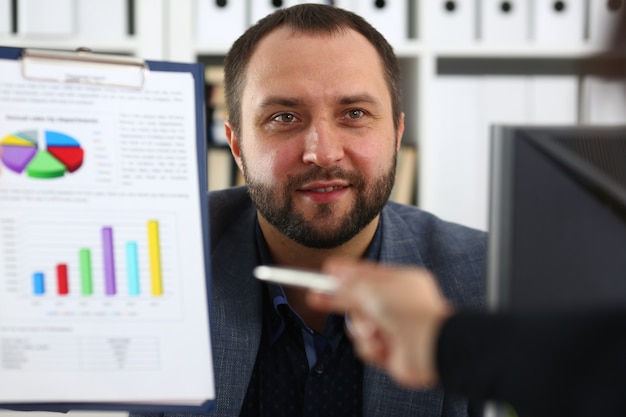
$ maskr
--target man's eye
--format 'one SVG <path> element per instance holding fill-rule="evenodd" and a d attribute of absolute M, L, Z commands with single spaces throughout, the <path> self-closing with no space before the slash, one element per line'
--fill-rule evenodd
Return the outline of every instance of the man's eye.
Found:
<path fill-rule="evenodd" d="M 364 112 L 363 110 L 359 109 L 353 109 L 349 111 L 348 111 L 346 115 L 347 118 L 352 119 L 358 119 L 363 117 L 365 113 Z"/>
<path fill-rule="evenodd" d="M 284 123 L 291 123 L 295 121 L 296 119 L 294 115 L 289 113 L 283 113 L 276 115 L 273 119 L 273 120 Z"/>

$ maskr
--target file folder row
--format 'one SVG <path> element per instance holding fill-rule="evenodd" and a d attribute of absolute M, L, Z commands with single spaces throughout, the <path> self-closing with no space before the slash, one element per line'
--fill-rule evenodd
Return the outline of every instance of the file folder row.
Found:
<path fill-rule="evenodd" d="M 621 80 L 609 80 L 594 76 L 554 75 L 441 75 L 435 79 L 433 94 L 429 102 L 433 107 L 433 126 L 428 138 L 430 153 L 423 158 L 428 158 L 431 172 L 423 173 L 433 191 L 422 204 L 424 208 L 437 214 L 445 219 L 485 230 L 488 222 L 489 154 L 490 126 L 498 124 L 551 125 L 626 125 L 626 84 Z"/>
<path fill-rule="evenodd" d="M 355 12 L 363 17 L 385 35 L 390 42 L 395 43 L 407 40 L 409 24 L 408 0 L 316 0 L 312 1 L 294 0 L 195 0 L 196 12 L 196 34 L 199 41 L 209 42 L 229 45 L 250 26 L 266 15 L 278 9 L 295 5 L 301 3 L 314 3 L 329 4 Z"/>
<path fill-rule="evenodd" d="M 473 44 L 478 42 L 493 44 L 510 44 L 531 42 L 542 44 L 574 45 L 588 43 L 599 45 L 605 44 L 618 17 L 626 8 L 625 1 L 584 0 L 448 0 L 407 0 L 194 0 L 195 19 L 196 37 L 198 41 L 229 45 L 249 26 L 273 11 L 300 3 L 326 3 L 350 10 L 362 16 L 380 30 L 393 45 L 407 40 L 412 27 L 417 27 L 418 39 L 436 44 Z M 121 39 L 129 35 L 133 11 L 127 9 L 132 2 L 125 0 L 0 0 L 0 35 L 14 32 L 13 12 L 16 16 L 17 34 L 62 36 L 81 35 L 93 38 Z M 415 22 L 411 23 L 411 16 L 416 16 L 422 27 Z M 156 1 L 153 7 L 161 7 Z"/>
<path fill-rule="evenodd" d="M 91 39 L 99 39 L 118 40 L 129 36 L 132 12 L 128 8 L 129 2 L 124 0 L 19 0 L 15 2 L 11 0 L 0 0 L 0 35 L 14 33 L 27 36 L 51 36 L 55 37 L 72 36 L 81 36 Z M 15 12 L 16 27 L 14 27 L 12 16 Z M 15 3 L 16 11 L 12 10 Z"/>
<path fill-rule="evenodd" d="M 425 36 L 430 42 L 447 44 L 471 44 L 475 43 L 496 44 L 519 44 L 526 43 L 568 45 L 575 46 L 585 44 L 602 45 L 606 43 L 611 30 L 626 7 L 623 1 L 585 0 L 459 0 L 455 1 L 423 0 L 421 4 L 423 12 L 427 14 Z"/>

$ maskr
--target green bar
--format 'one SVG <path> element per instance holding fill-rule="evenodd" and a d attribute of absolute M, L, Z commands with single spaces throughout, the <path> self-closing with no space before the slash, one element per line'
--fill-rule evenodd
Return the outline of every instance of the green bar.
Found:
<path fill-rule="evenodd" d="M 91 256 L 89 249 L 80 249 L 79 254 L 80 269 L 81 283 L 81 291 L 82 295 L 93 295 L 92 277 L 92 273 Z"/>

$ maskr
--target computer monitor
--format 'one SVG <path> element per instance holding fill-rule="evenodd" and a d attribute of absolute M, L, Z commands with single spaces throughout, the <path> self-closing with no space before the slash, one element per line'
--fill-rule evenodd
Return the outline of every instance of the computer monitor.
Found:
<path fill-rule="evenodd" d="M 621 304 L 626 309 L 626 127 L 563 127 L 493 126 L 491 133 L 491 192 L 488 253 L 488 298 L 492 307 L 499 310 L 533 312 L 610 307 Z"/>

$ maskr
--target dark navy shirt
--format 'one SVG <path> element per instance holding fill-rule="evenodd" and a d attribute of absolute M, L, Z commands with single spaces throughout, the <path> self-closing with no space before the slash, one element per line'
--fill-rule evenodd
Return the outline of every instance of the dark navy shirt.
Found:
<path fill-rule="evenodd" d="M 282 287 L 274 284 L 264 284 L 263 328 L 261 342 L 253 372 L 243 404 L 240 416 L 279 417 L 303 417 L 362 416 L 363 364 L 355 355 L 350 341 L 345 333 L 344 316 L 329 315 L 321 334 L 308 327 L 289 305 Z M 256 235 L 260 263 L 273 264 L 267 245 L 257 222 Z M 364 258 L 378 260 L 380 254 L 382 221 L 380 223 Z"/>

